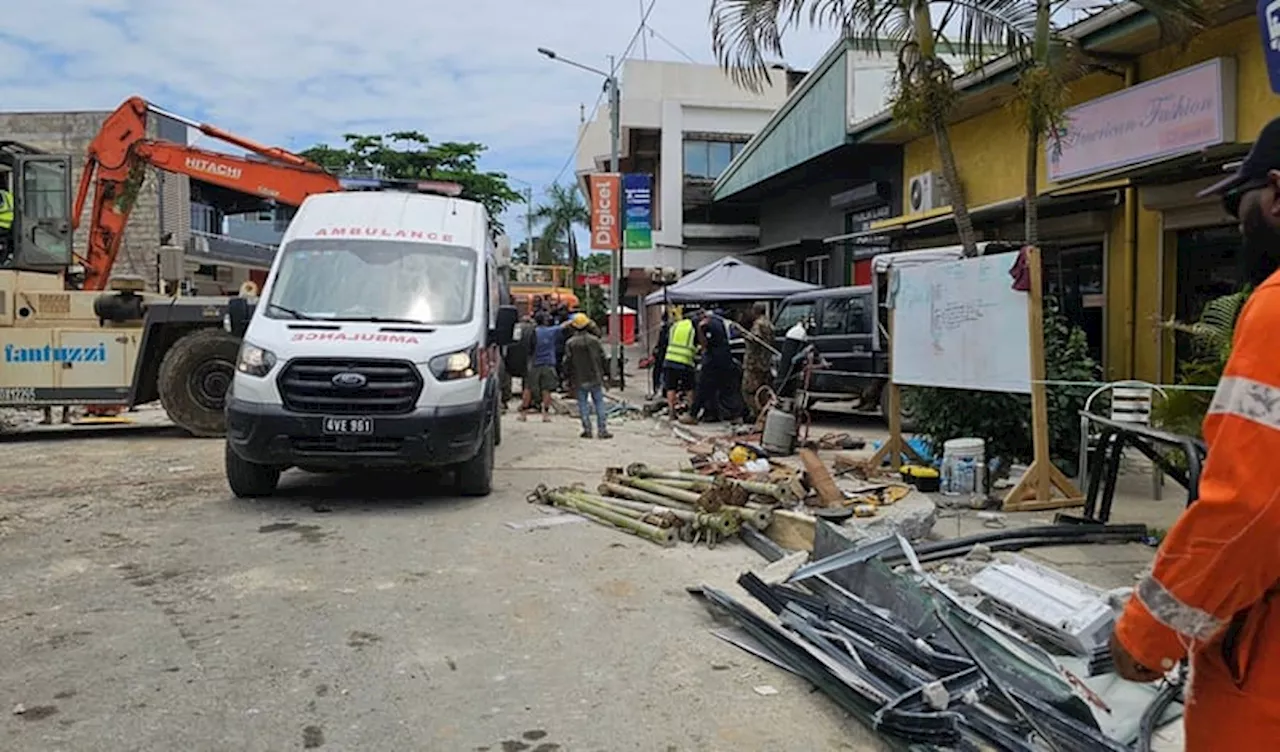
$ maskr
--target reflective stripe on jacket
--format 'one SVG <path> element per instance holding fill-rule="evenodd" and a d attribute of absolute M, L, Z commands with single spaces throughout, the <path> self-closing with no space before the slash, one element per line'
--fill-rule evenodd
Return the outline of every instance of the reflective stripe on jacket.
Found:
<path fill-rule="evenodd" d="M 686 365 L 692 367 L 695 360 L 695 351 L 694 340 L 695 334 L 693 322 L 688 319 L 681 319 L 672 327 L 666 350 L 665 361 Z"/>
<path fill-rule="evenodd" d="M 14 218 L 14 208 L 12 194 L 8 191 L 4 190 L 0 190 L 0 230 L 9 230 L 12 226 Z"/>
<path fill-rule="evenodd" d="M 1168 670 L 1189 653 L 1194 664 L 1186 716 L 1186 751 L 1267 749 L 1280 735 L 1280 602 L 1272 598 L 1280 581 L 1280 476 L 1274 465 L 1280 453 L 1280 315 L 1280 271 L 1255 290 L 1240 315 L 1231 354 L 1203 425 L 1209 451 L 1199 483 L 1199 497 L 1181 515 L 1160 546 L 1152 573 L 1139 582 L 1116 626 L 1116 638 L 1135 660 L 1152 669 Z"/>

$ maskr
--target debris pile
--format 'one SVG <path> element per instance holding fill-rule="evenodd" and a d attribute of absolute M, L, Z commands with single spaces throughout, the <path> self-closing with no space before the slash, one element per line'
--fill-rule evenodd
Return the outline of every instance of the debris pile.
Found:
<path fill-rule="evenodd" d="M 906 484 L 837 481 L 813 450 L 801 449 L 802 469 L 760 457 L 756 449 L 738 443 L 727 451 L 716 447 L 694 457 L 691 469 L 668 471 L 652 468 L 642 463 L 607 470 L 601 484 L 593 490 L 579 485 L 558 488 L 538 487 L 528 498 L 532 502 L 554 506 L 668 546 L 681 540 L 713 546 L 746 528 L 763 532 L 779 544 L 794 549 L 811 550 L 816 519 L 841 520 L 875 518 L 884 507 L 896 504 L 912 492 Z"/>
<path fill-rule="evenodd" d="M 713 546 L 719 541 L 737 534 L 745 524 L 758 531 L 770 528 L 776 507 L 798 504 L 808 492 L 797 477 L 758 480 L 726 474 L 711 476 L 694 472 L 654 470 L 636 462 L 625 469 L 611 468 L 594 492 L 578 486 L 555 489 L 540 486 L 529 497 L 530 501 L 565 508 L 595 521 L 614 526 L 665 546 L 670 546 L 681 540 Z"/>
<path fill-rule="evenodd" d="M 1003 554 L 969 562 L 977 571 L 960 582 L 926 570 L 920 559 L 931 558 L 897 534 L 852 547 L 825 525 L 815 550 L 821 556 L 809 565 L 759 536 L 744 535 L 744 539 L 773 563 L 762 575 L 745 573 L 737 583 L 774 618 L 727 593 L 705 585 L 689 590 L 733 626 L 713 628 L 713 635 L 805 679 L 897 748 L 1077 751 L 1147 749 L 1154 729 L 1182 713 L 1177 698 L 1182 678 L 1176 671 L 1162 687 L 1120 681 L 1100 657 L 1114 614 L 1105 593 L 1019 557 Z M 1139 531 L 1120 526 L 1067 526 L 1055 536 L 1059 542 L 1138 541 Z M 952 557 L 984 541 L 993 545 L 1001 534 L 992 532 L 949 547 Z M 770 571 L 787 564 L 785 574 Z"/>

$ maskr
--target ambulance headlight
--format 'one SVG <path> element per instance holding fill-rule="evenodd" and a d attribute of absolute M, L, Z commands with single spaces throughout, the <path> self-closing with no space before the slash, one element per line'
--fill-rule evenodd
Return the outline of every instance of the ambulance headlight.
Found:
<path fill-rule="evenodd" d="M 237 368 L 238 372 L 257 377 L 264 377 L 269 373 L 276 363 L 276 356 L 270 351 L 247 342 L 243 342 L 238 357 Z"/>
<path fill-rule="evenodd" d="M 469 378 L 477 375 L 477 367 L 476 348 L 472 347 L 466 350 L 442 355 L 432 358 L 429 364 L 431 371 L 437 380 L 444 381 Z"/>

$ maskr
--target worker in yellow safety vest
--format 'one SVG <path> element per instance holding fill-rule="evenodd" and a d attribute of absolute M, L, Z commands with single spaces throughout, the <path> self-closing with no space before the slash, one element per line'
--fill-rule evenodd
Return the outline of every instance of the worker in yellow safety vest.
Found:
<path fill-rule="evenodd" d="M 12 227 L 14 219 L 14 205 L 11 191 L 0 188 L 0 266 L 8 266 L 13 251 L 12 234 Z"/>
<path fill-rule="evenodd" d="M 694 389 L 696 348 L 695 340 L 696 334 L 694 322 L 690 318 L 681 316 L 679 312 L 675 312 L 676 322 L 671 327 L 663 364 L 669 422 L 675 419 L 677 410 L 677 397 L 686 396 Z"/>

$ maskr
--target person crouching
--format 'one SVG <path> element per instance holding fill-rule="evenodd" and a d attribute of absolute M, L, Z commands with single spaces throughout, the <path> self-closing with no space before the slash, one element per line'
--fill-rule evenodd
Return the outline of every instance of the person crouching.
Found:
<path fill-rule="evenodd" d="M 583 429 L 581 438 L 592 438 L 591 410 L 588 399 L 593 403 L 596 421 L 596 435 L 601 439 L 610 439 L 612 435 L 607 428 L 605 403 L 603 389 L 605 366 L 605 356 L 599 337 L 592 332 L 591 321 L 585 313 L 575 313 L 570 322 L 572 333 L 565 345 L 564 370 L 575 393 Z"/>

